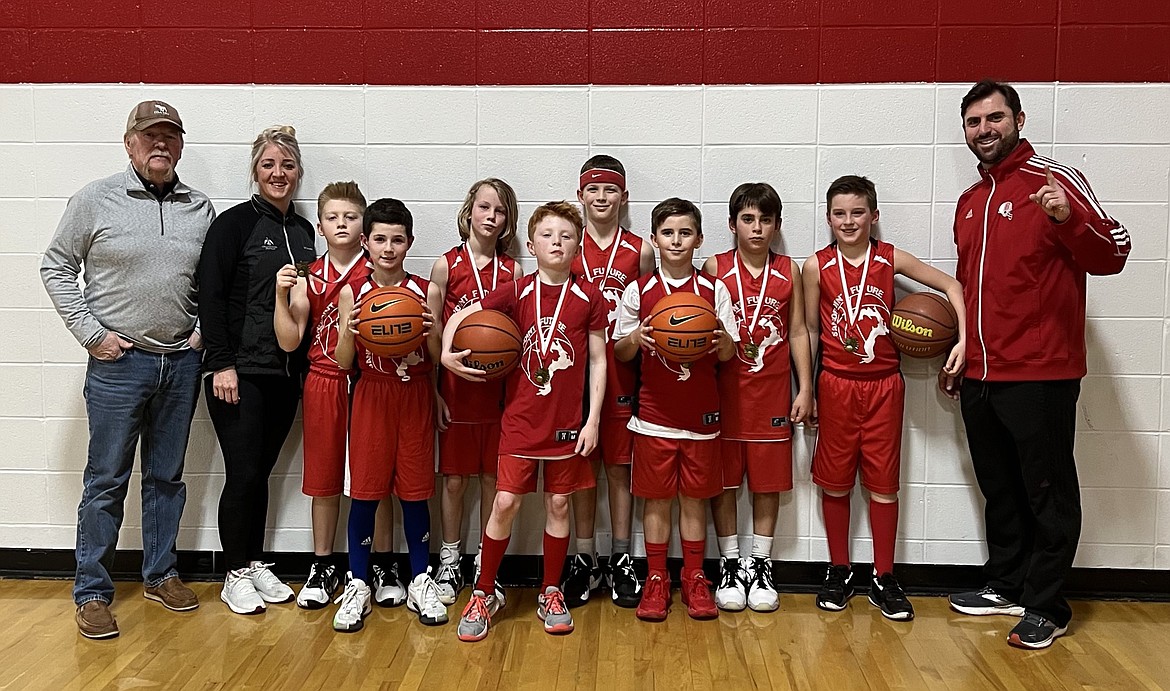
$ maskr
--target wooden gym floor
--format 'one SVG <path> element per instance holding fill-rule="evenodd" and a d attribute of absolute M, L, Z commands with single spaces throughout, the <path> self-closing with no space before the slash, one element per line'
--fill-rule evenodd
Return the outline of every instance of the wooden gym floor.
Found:
<path fill-rule="evenodd" d="M 724 614 L 709 623 L 689 620 L 675 590 L 670 618 L 663 625 L 638 622 L 633 613 L 600 601 L 574 611 L 578 631 L 564 638 L 545 635 L 535 615 L 535 589 L 512 589 L 487 641 L 465 644 L 455 638 L 455 623 L 468 592 L 449 611 L 454 621 L 442 627 L 423 627 L 405 607 L 375 610 L 359 634 L 338 634 L 331 629 L 332 607 L 314 612 L 298 610 L 294 604 L 271 606 L 263 616 L 232 615 L 218 599 L 218 583 L 192 583 L 203 605 L 192 613 L 173 613 L 142 597 L 140 584 L 119 583 L 114 608 L 122 633 L 117 639 L 88 641 L 77 634 L 68 581 L 0 581 L 0 688 L 7 689 L 359 689 L 606 689 L 886 689 L 997 689 L 1170 688 L 1170 603 L 1078 602 L 1071 632 L 1046 651 L 1012 650 L 1004 639 L 1014 620 L 1004 617 L 971 618 L 953 614 L 941 597 L 914 597 L 918 618 L 912 623 L 887 622 L 861 595 L 840 615 L 816 610 L 812 595 L 783 595 L 781 612 Z"/>

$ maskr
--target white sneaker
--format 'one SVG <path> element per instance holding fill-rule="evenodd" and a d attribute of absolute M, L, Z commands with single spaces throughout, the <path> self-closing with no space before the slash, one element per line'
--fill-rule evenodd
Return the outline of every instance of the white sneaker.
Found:
<path fill-rule="evenodd" d="M 455 603 L 461 590 L 464 586 L 462 574 L 458 560 L 451 562 L 441 562 L 435 578 L 440 601 L 445 605 L 449 606 Z"/>
<path fill-rule="evenodd" d="M 238 614 L 256 614 L 264 612 L 266 608 L 266 604 L 254 587 L 250 575 L 250 570 L 246 568 L 228 572 L 225 578 L 224 584 L 220 594 L 220 599 L 234 612 Z"/>
<path fill-rule="evenodd" d="M 371 588 L 361 579 L 353 578 L 349 574 L 343 594 L 335 600 L 340 606 L 333 620 L 333 629 L 340 632 L 355 632 L 361 630 L 364 625 L 363 619 L 371 613 Z"/>
<path fill-rule="evenodd" d="M 446 607 L 440 598 L 438 586 L 430 575 L 430 567 L 427 571 L 416 576 L 409 585 L 406 605 L 409 610 L 418 614 L 420 622 L 426 625 L 433 626 L 448 623 L 448 616 Z"/>
<path fill-rule="evenodd" d="M 293 600 L 295 593 L 289 586 L 281 581 L 269 568 L 275 564 L 254 561 L 249 569 L 249 573 L 254 589 L 265 602 L 272 603 L 284 603 Z"/>
<path fill-rule="evenodd" d="M 757 612 L 771 612 L 780 608 L 779 596 L 772 579 L 772 563 L 770 559 L 762 557 L 752 557 L 745 565 L 745 581 L 747 585 L 747 604 L 750 609 Z"/>
<path fill-rule="evenodd" d="M 396 607 L 402 605 L 406 600 L 407 596 L 406 589 L 398 574 L 397 564 L 393 563 L 385 569 L 378 565 L 372 565 L 374 594 L 374 600 L 380 607 Z"/>
<path fill-rule="evenodd" d="M 306 609 L 319 609 L 328 605 L 339 587 L 339 579 L 336 566 L 320 561 L 315 561 L 311 566 L 308 578 L 297 596 L 297 606 Z"/>
<path fill-rule="evenodd" d="M 725 611 L 742 611 L 746 606 L 747 602 L 744 576 L 738 559 L 729 559 L 721 556 L 720 563 L 720 576 L 715 591 L 715 603 L 718 608 Z"/>

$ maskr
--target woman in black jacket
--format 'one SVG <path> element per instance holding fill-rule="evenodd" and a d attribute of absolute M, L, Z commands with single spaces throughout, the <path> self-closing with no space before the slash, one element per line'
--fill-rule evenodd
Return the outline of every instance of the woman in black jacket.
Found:
<path fill-rule="evenodd" d="M 295 417 L 305 353 L 286 354 L 277 343 L 273 325 L 276 274 L 284 264 L 313 261 L 315 254 L 313 225 L 295 212 L 293 199 L 303 172 L 300 150 L 292 126 L 264 129 L 253 143 L 251 175 L 259 193 L 221 214 L 208 230 L 199 265 L 199 318 L 205 346 L 203 364 L 207 405 L 224 457 L 226 479 L 219 503 L 219 533 L 228 571 L 220 597 L 236 614 L 262 613 L 268 603 L 289 602 L 294 592 L 274 575 L 262 558 L 268 505 L 268 481 Z"/>

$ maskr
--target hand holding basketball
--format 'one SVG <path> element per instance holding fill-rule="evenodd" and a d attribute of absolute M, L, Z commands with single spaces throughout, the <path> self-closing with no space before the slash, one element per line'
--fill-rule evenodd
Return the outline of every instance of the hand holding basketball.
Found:
<path fill-rule="evenodd" d="M 656 344 L 653 334 L 653 328 L 650 324 L 650 317 L 646 317 L 631 334 L 631 339 L 638 344 L 639 348 L 645 350 L 650 353 L 654 352 Z"/>
<path fill-rule="evenodd" d="M 469 381 L 480 382 L 486 381 L 484 370 L 470 368 L 463 364 L 463 360 L 472 354 L 472 349 L 467 349 L 460 351 L 450 351 L 444 352 L 441 356 L 441 364 L 446 368 L 462 378 Z"/>
<path fill-rule="evenodd" d="M 1045 165 L 1046 184 L 1035 193 L 1030 195 L 1030 199 L 1037 204 L 1051 217 L 1059 223 L 1067 220 L 1071 213 L 1066 192 L 1064 188 L 1055 178 L 1049 166 Z"/>
<path fill-rule="evenodd" d="M 285 264 L 278 272 L 276 276 L 276 292 L 278 296 L 286 297 L 289 291 L 296 286 L 298 280 L 296 267 L 292 264 Z"/>

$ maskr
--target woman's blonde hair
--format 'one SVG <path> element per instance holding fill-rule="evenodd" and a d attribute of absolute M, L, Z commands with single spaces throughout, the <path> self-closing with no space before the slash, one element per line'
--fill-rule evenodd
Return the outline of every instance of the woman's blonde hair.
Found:
<path fill-rule="evenodd" d="M 295 128 L 289 125 L 281 125 L 267 128 L 258 135 L 252 144 L 251 157 L 250 178 L 253 183 L 258 183 L 256 168 L 265 150 L 269 145 L 275 145 L 288 156 L 292 157 L 303 176 L 304 171 L 299 143 L 296 137 Z"/>
<path fill-rule="evenodd" d="M 457 220 L 457 229 L 462 240 L 466 242 L 470 236 L 471 216 L 475 198 L 481 186 L 489 186 L 495 190 L 506 210 L 506 216 L 504 228 L 497 237 L 496 244 L 496 253 L 501 254 L 507 254 L 513 247 L 516 234 L 518 218 L 518 207 L 516 195 L 512 187 L 503 180 L 496 178 L 486 178 L 472 184 L 458 213 Z"/>

